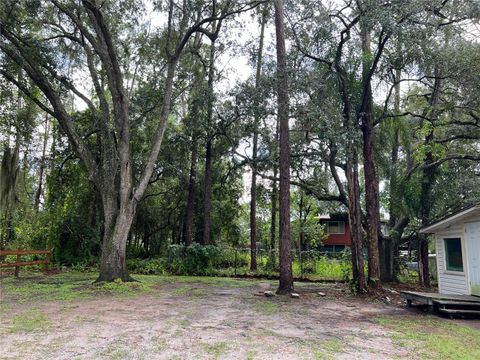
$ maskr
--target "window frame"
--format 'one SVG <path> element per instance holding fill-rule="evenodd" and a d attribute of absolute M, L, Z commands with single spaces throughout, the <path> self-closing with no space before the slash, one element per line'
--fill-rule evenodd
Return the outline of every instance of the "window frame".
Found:
<path fill-rule="evenodd" d="M 450 274 L 461 275 L 465 274 L 465 258 L 464 260 L 465 255 L 463 242 L 463 238 L 460 236 L 451 236 L 449 237 L 444 237 L 442 238 L 444 254 L 444 270 L 445 272 Z M 447 242 L 449 240 L 459 240 L 460 242 L 460 251 L 462 266 L 461 270 L 457 270 L 450 268 L 449 267 L 448 258 L 449 258 L 447 250 L 448 249 Z"/>
<path fill-rule="evenodd" d="M 345 221 L 328 220 L 327 223 L 326 231 L 328 235 L 339 234 L 345 234 L 346 232 L 346 230 Z M 339 232 L 331 232 L 330 229 L 330 224 L 332 223 L 336 223 L 339 230 Z M 341 223 L 341 227 L 340 225 Z"/>

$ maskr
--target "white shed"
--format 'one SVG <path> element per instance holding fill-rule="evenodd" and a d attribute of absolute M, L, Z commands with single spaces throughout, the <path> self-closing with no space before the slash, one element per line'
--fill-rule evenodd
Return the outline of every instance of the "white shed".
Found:
<path fill-rule="evenodd" d="M 452 215 L 448 216 L 441 220 L 420 230 L 421 233 L 427 233 L 434 234 L 436 243 L 436 253 L 439 290 L 439 294 L 473 295 L 480 296 L 480 204 L 477 204 Z"/>

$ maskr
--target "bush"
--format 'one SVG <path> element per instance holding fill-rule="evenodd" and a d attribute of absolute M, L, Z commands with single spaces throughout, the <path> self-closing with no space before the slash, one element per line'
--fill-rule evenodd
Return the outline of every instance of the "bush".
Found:
<path fill-rule="evenodd" d="M 168 247 L 166 259 L 166 270 L 170 273 L 176 275 L 212 275 L 215 271 L 215 267 L 222 261 L 221 251 L 215 246 L 211 245 L 203 246 L 195 243 L 188 247 L 181 245 L 172 245 Z"/>
<path fill-rule="evenodd" d="M 248 266 L 250 263 L 250 251 L 244 251 L 232 248 L 224 248 L 219 250 L 220 256 L 219 262 L 215 265 L 219 269 L 225 269 L 235 267 L 239 268 Z"/>
<path fill-rule="evenodd" d="M 153 274 L 160 275 L 166 273 L 165 259 L 156 258 L 150 259 L 145 259 L 134 258 L 130 259 L 127 259 L 127 267 L 129 272 L 136 274 L 146 274 L 144 275 Z"/>

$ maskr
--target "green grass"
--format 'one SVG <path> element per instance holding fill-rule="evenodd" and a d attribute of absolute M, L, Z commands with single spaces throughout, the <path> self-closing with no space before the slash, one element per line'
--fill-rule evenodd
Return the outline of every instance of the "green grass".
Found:
<path fill-rule="evenodd" d="M 127 282 L 117 281 L 110 283 L 104 283 L 94 284 L 97 274 L 95 273 L 81 273 L 68 271 L 58 274 L 47 276 L 22 277 L 18 278 L 10 277 L 3 279 L 4 300 L 7 302 L 14 301 L 18 303 L 45 301 L 68 301 L 92 298 L 99 296 L 134 296 L 140 294 L 154 291 L 154 287 L 159 283 L 158 277 L 140 276 L 137 277 L 140 282 Z"/>
<path fill-rule="evenodd" d="M 391 337 L 393 342 L 400 347 L 411 349 L 411 353 L 423 359 L 480 359 L 480 331 L 467 326 L 461 325 L 448 320 L 433 317 L 427 315 L 419 317 L 396 317 L 392 316 L 375 318 L 374 321 L 393 331 Z"/>
<path fill-rule="evenodd" d="M 346 339 L 344 338 L 341 339 L 337 338 L 333 338 L 329 339 L 322 340 L 314 339 L 303 339 L 298 341 L 298 342 L 306 352 L 312 354 L 314 359 L 325 360 L 332 360 L 337 358 L 339 354 L 344 351 Z"/>
<path fill-rule="evenodd" d="M 305 260 L 301 265 L 299 261 L 294 261 L 292 264 L 292 268 L 294 275 L 298 277 L 302 276 L 302 267 L 303 269 L 303 276 L 314 279 L 335 280 L 343 280 L 345 272 L 350 270 L 350 264 L 347 264 L 339 260 L 333 259 L 329 259 L 325 257 L 321 257 L 321 258 L 314 261 L 312 260 Z"/>
<path fill-rule="evenodd" d="M 188 283 L 197 284 L 212 285 L 222 287 L 230 287 L 234 288 L 243 287 L 248 287 L 254 285 L 253 280 L 243 279 L 239 279 L 224 277 L 214 277 L 192 276 L 152 276 L 148 275 L 147 278 L 153 278 L 161 279 L 166 282 L 173 283 Z M 137 274 L 133 276 L 137 279 Z"/>
<path fill-rule="evenodd" d="M 174 289 L 171 293 L 176 296 L 186 297 L 184 296 L 193 297 L 202 297 L 206 295 L 207 294 L 207 290 L 202 288 L 186 287 L 179 287 Z"/>
<path fill-rule="evenodd" d="M 155 336 L 151 338 L 150 341 L 153 345 L 156 351 L 160 352 L 165 351 L 168 347 L 168 342 L 166 338 L 161 336 Z"/>
<path fill-rule="evenodd" d="M 319 345 L 319 347 L 326 351 L 331 352 L 338 353 L 342 351 L 344 347 L 344 345 L 341 340 L 337 339 L 329 339 L 331 340 L 326 340 L 322 341 Z"/>
<path fill-rule="evenodd" d="M 46 276 L 38 273 L 23 273 L 19 278 L 9 277 L 2 279 L 2 301 L 0 308 L 2 312 L 11 308 L 13 303 L 35 303 L 45 301 L 72 301 L 106 296 L 127 297 L 149 294 L 161 296 L 166 293 L 158 290 L 166 286 L 176 286 L 171 292 L 167 287 L 167 292 L 176 296 L 203 296 L 208 292 L 205 288 L 210 286 L 224 288 L 243 288 L 254 286 L 256 281 L 217 277 L 172 276 L 154 275 L 133 275 L 135 282 L 127 282 L 117 281 L 110 283 L 94 283 L 98 275 L 96 272 L 86 272 L 66 271 L 61 273 Z"/>
<path fill-rule="evenodd" d="M 345 278 L 345 274 L 351 272 L 351 265 L 336 259 L 330 259 L 322 256 L 320 259 L 312 260 L 305 260 L 302 265 L 297 259 L 292 262 L 292 269 L 294 277 L 303 277 L 315 280 L 326 280 L 343 281 Z M 214 273 L 220 276 L 251 275 L 274 276 L 278 276 L 278 272 L 268 267 L 267 263 L 267 259 L 265 256 L 257 258 L 258 270 L 252 273 L 249 268 L 249 256 L 247 256 L 247 260 L 243 262 L 245 265 L 239 265 L 236 270 L 232 267 L 221 269 L 216 269 Z"/>
<path fill-rule="evenodd" d="M 21 276 L 20 278 L 8 277 L 3 279 L 4 301 L 14 301 L 20 303 L 33 301 L 52 300 L 72 300 L 86 297 L 85 292 L 75 289 L 92 283 L 95 279 L 95 275 L 90 273 L 85 274 L 69 272 L 50 276 Z"/>
<path fill-rule="evenodd" d="M 228 351 L 229 347 L 227 343 L 225 342 L 217 342 L 215 343 L 204 343 L 202 346 L 204 351 L 211 356 L 216 359 L 220 358 Z"/>
<path fill-rule="evenodd" d="M 13 316 L 7 325 L 6 330 L 11 333 L 24 332 L 28 332 L 41 331 L 47 329 L 51 324 L 47 316 L 36 308 L 33 308 Z"/>
<path fill-rule="evenodd" d="M 144 359 L 143 355 L 137 355 L 133 349 L 127 346 L 116 342 L 111 344 L 107 347 L 99 352 L 100 357 L 112 360 L 133 359 Z"/>
<path fill-rule="evenodd" d="M 272 314 L 278 312 L 280 308 L 279 304 L 272 298 L 256 298 L 254 299 L 251 307 L 252 307 L 254 311 L 259 312 L 265 314 Z"/>

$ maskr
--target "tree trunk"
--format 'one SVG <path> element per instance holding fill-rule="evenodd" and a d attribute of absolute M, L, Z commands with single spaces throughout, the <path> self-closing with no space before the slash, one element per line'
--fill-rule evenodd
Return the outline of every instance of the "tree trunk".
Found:
<path fill-rule="evenodd" d="M 397 123 L 393 123 L 392 145 L 391 150 L 389 178 L 389 218 L 388 227 L 390 230 L 390 234 L 385 234 L 381 237 L 379 246 L 381 254 L 380 258 L 381 280 L 384 282 L 396 281 L 398 273 L 396 264 L 398 263 L 397 257 L 399 242 L 402 235 L 398 236 L 392 232 L 397 222 L 397 203 L 402 200 L 396 197 L 398 185 L 398 173 L 397 168 L 399 149 L 399 128 Z M 400 86 L 401 70 L 397 67 L 395 74 L 395 80 L 397 83 L 394 89 L 394 110 L 395 114 L 399 114 L 400 110 Z M 401 48 L 399 41 L 397 47 L 398 56 L 400 56 Z"/>
<path fill-rule="evenodd" d="M 432 187 L 435 181 L 436 173 L 436 169 L 433 167 L 425 167 L 423 171 L 420 199 L 421 207 L 421 213 L 420 215 L 422 228 L 428 225 L 430 221 L 431 207 L 433 206 L 432 191 Z M 417 256 L 419 272 L 419 285 L 426 287 L 430 287 L 429 265 L 428 260 L 428 234 L 418 234 L 418 243 Z M 434 161 L 432 152 L 428 151 L 425 156 L 425 165 L 429 165 Z M 427 146 L 433 142 L 433 130 L 426 136 L 424 144 Z"/>
<path fill-rule="evenodd" d="M 45 128 L 43 143 L 42 153 L 40 161 L 38 176 L 38 183 L 34 201 L 34 208 L 36 212 L 38 212 L 40 203 L 40 199 L 42 195 L 43 189 L 43 176 L 45 167 L 46 157 L 46 151 L 48 140 L 49 127 L 48 114 L 45 114 L 44 130 Z"/>
<path fill-rule="evenodd" d="M 198 158 L 198 139 L 199 135 L 198 126 L 198 118 L 201 117 L 201 102 L 199 90 L 203 89 L 204 72 L 200 70 L 201 64 L 194 62 L 193 65 L 194 78 L 190 95 L 192 102 L 190 108 L 190 112 L 188 116 L 191 122 L 188 124 L 191 129 L 191 159 L 189 180 L 187 202 L 185 210 L 185 214 L 183 220 L 182 239 L 185 246 L 190 246 L 193 242 L 193 230 L 195 213 L 196 195 L 197 166 Z M 193 43 L 193 47 L 195 51 L 199 51 L 201 47 L 201 33 L 196 33 Z"/>
<path fill-rule="evenodd" d="M 278 193 L 277 184 L 276 180 L 272 180 L 271 206 L 271 217 L 270 240 L 270 262 L 272 267 L 275 267 L 275 262 L 276 256 L 275 252 L 276 248 L 276 235 L 277 215 L 277 211 Z M 275 179 L 277 176 L 277 166 L 275 161 L 273 172 L 273 178 Z"/>
<path fill-rule="evenodd" d="M 276 251 L 277 221 L 278 223 L 277 216 L 278 194 L 277 180 L 278 172 L 278 152 L 279 130 L 279 124 L 277 118 L 275 129 L 275 137 L 273 143 L 272 155 L 273 163 L 273 178 L 272 182 L 271 205 L 271 218 L 270 241 L 270 262 L 273 268 L 275 268 L 276 260 Z"/>
<path fill-rule="evenodd" d="M 299 224 L 298 245 L 298 259 L 300 263 L 301 276 L 303 277 L 303 261 L 302 254 L 304 243 L 304 224 L 305 226 L 304 213 L 306 218 L 307 211 L 304 211 L 304 194 L 303 190 L 300 190 L 299 209 Z"/>
<path fill-rule="evenodd" d="M 208 139 L 206 145 L 205 165 L 204 194 L 204 202 L 203 213 L 204 211 L 203 234 L 201 244 L 206 245 L 210 244 L 211 238 L 211 222 L 212 200 L 212 140 Z"/>
<path fill-rule="evenodd" d="M 250 256 L 251 254 L 250 269 L 252 271 L 257 271 L 257 260 L 256 256 L 257 248 L 257 232 L 256 213 L 257 181 L 257 171 L 256 167 L 257 149 L 258 133 L 255 128 L 253 136 L 252 163 L 252 170 L 251 189 L 250 194 L 251 198 L 250 203 Z"/>
<path fill-rule="evenodd" d="M 19 147 L 17 146 L 12 151 L 8 145 L 5 147 L 0 170 L 0 245 L 2 248 L 5 244 L 14 240 L 15 235 L 13 223 L 13 214 L 17 200 L 16 193 L 16 187 L 19 168 Z"/>
<path fill-rule="evenodd" d="M 430 221 L 431 211 L 434 201 L 432 192 L 432 188 L 437 175 L 437 166 L 430 166 L 434 161 L 434 155 L 430 149 L 425 155 L 421 188 L 420 201 L 421 206 L 420 211 L 420 216 L 422 227 L 427 226 Z M 418 234 L 418 255 L 419 277 L 419 284 L 426 287 L 430 287 L 430 279 L 428 257 L 428 234 Z M 433 125 L 438 115 L 438 105 L 440 101 L 440 96 L 442 89 L 442 80 L 440 71 L 437 66 L 435 69 L 435 77 L 432 94 L 429 100 L 429 106 L 430 120 Z M 424 141 L 424 146 L 429 150 L 434 140 L 434 130 L 432 125 L 429 130 Z"/>
<path fill-rule="evenodd" d="M 375 288 L 381 288 L 381 280 L 379 258 L 379 240 L 380 222 L 379 199 L 379 187 L 374 157 L 374 125 L 372 111 L 373 100 L 372 95 L 371 84 L 368 75 L 371 67 L 370 36 L 369 30 L 362 26 L 361 32 L 363 60 L 363 88 L 367 95 L 363 97 L 365 102 L 361 105 L 359 114 L 361 121 L 361 125 L 363 137 L 363 155 L 365 186 L 365 195 L 367 222 L 367 226 L 368 248 L 369 252 L 368 261 L 368 277 L 370 285 Z"/>
<path fill-rule="evenodd" d="M 341 58 L 337 55 L 334 65 L 339 81 L 339 93 L 343 106 L 342 110 L 343 120 L 343 126 L 345 131 L 346 155 L 347 160 L 345 173 L 347 179 L 348 195 L 349 222 L 351 233 L 351 237 L 352 245 L 351 249 L 352 253 L 351 259 L 353 280 L 355 287 L 358 292 L 363 293 L 367 291 L 364 269 L 364 247 L 363 238 L 362 215 L 358 169 L 358 156 L 357 145 L 358 129 L 356 125 L 352 120 L 351 113 L 352 113 L 348 85 L 347 74 L 344 68 L 340 65 Z M 338 175 L 336 174 L 334 157 L 336 151 L 335 147 L 331 147 L 331 152 L 330 167 L 342 197 L 346 198 Z"/>
<path fill-rule="evenodd" d="M 183 232 L 183 241 L 186 246 L 190 246 L 193 241 L 193 227 L 195 208 L 196 185 L 197 163 L 197 142 L 195 137 L 192 141 L 191 164 L 190 169 L 190 173 L 188 189 L 188 195 L 185 215 L 184 219 Z"/>
<path fill-rule="evenodd" d="M 211 131 L 213 119 L 214 92 L 213 87 L 215 71 L 215 58 L 216 50 L 215 48 L 216 36 L 211 39 L 211 43 L 209 59 L 209 67 L 207 87 L 208 89 L 207 114 L 207 135 L 205 161 L 204 195 L 204 213 L 203 234 L 201 244 L 206 245 L 210 244 L 211 240 L 212 204 L 212 188 L 213 178 L 212 159 L 213 155 L 212 151 L 213 143 L 213 135 Z M 217 36 L 221 23 L 217 25 L 215 21 L 212 27 Z"/>
<path fill-rule="evenodd" d="M 360 189 L 358 171 L 358 156 L 353 141 L 348 139 L 347 153 L 349 154 L 349 158 L 346 171 L 348 191 L 349 213 L 349 221 L 351 233 L 352 248 L 352 264 L 353 280 L 357 291 L 362 293 L 366 291 L 366 285 L 364 269 L 364 260 L 363 231 L 361 219 Z"/>
<path fill-rule="evenodd" d="M 133 202 L 118 205 L 118 193 L 115 191 L 104 191 L 102 194 L 102 201 L 104 216 L 104 226 L 101 257 L 100 262 L 100 274 L 95 282 L 109 282 L 118 279 L 125 281 L 130 281 L 131 279 L 128 273 L 126 265 L 126 246 L 129 233 L 134 217 L 136 206 Z"/>
<path fill-rule="evenodd" d="M 256 205 L 257 187 L 257 158 L 258 136 L 258 128 L 260 120 L 259 98 L 256 94 L 254 102 L 254 111 L 255 113 L 253 135 L 252 162 L 251 196 L 250 207 L 250 232 L 251 254 L 250 271 L 257 271 L 257 261 L 256 257 L 257 243 Z M 264 33 L 266 18 L 266 10 L 262 11 L 259 45 L 257 53 L 256 76 L 256 81 L 255 86 L 257 93 L 259 89 L 262 65 Z"/>
<path fill-rule="evenodd" d="M 276 42 L 277 64 L 277 75 L 278 111 L 277 115 L 280 129 L 279 133 L 280 137 L 279 143 L 280 157 L 279 161 L 280 181 L 279 201 L 280 205 L 280 238 L 279 242 L 280 258 L 280 272 L 279 287 L 276 293 L 283 294 L 293 291 L 293 281 L 291 247 L 290 218 L 290 182 L 289 115 L 289 105 L 288 82 L 286 63 L 285 33 L 284 20 L 284 7 L 283 0 L 274 0 L 275 14 Z"/>

